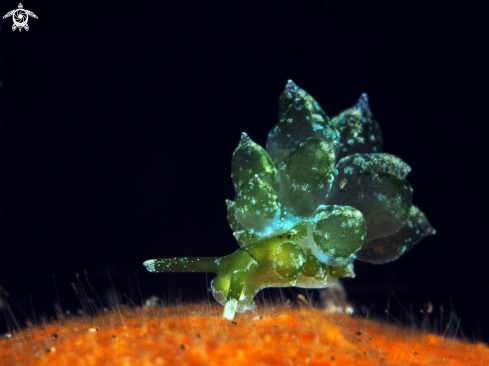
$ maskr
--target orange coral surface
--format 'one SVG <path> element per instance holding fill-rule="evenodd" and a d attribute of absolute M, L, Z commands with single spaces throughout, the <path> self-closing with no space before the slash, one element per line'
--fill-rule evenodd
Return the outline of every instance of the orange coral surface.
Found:
<path fill-rule="evenodd" d="M 297 308 L 269 307 L 238 315 L 233 323 L 222 318 L 222 307 L 186 305 L 177 307 L 148 308 L 134 311 L 124 307 L 95 317 L 77 318 L 47 323 L 43 325 L 24 329 L 0 341 L 0 365 L 146 365 L 354 365 L 483 365 L 484 360 L 489 363 L 489 348 L 482 343 L 474 344 L 399 327 L 384 324 L 344 314 L 332 314 L 312 308 Z"/>

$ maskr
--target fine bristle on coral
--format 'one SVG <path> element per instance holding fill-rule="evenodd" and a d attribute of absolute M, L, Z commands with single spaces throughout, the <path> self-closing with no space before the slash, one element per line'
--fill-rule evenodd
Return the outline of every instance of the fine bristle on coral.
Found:
<path fill-rule="evenodd" d="M 307 307 L 286 308 L 280 307 L 258 307 L 255 311 L 240 315 L 233 323 L 222 318 L 222 308 L 206 304 L 171 307 L 152 307 L 134 311 L 123 307 L 92 318 L 75 318 L 47 323 L 18 331 L 0 341 L 0 365 L 71 365 L 146 365 L 366 365 L 483 365 L 484 360 L 489 360 L 489 348 L 485 345 L 462 342 L 456 339 L 428 334 L 410 329 L 388 325 L 345 314 L 331 313 Z"/>

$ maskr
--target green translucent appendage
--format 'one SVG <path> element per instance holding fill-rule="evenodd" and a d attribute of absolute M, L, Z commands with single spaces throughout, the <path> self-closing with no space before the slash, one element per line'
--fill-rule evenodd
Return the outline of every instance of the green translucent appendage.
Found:
<path fill-rule="evenodd" d="M 338 159 L 356 153 L 378 153 L 382 152 L 382 140 L 379 124 L 374 120 L 368 104 L 368 98 L 366 94 L 362 94 L 356 105 L 344 111 L 332 119 L 332 123 L 338 130 L 341 136 L 340 141 L 340 146 L 338 155 Z"/>
<path fill-rule="evenodd" d="M 302 276 L 303 275 L 307 277 L 313 278 L 319 281 L 323 281 L 327 275 L 327 270 L 326 266 L 319 261 L 313 254 L 307 256 L 306 262 L 302 272 Z"/>
<path fill-rule="evenodd" d="M 234 201 L 226 200 L 228 222 L 240 248 L 226 257 L 197 258 L 191 257 L 157 259 L 143 262 L 149 272 L 212 272 L 218 274 L 211 282 L 212 295 L 224 308 L 223 317 L 232 320 L 236 313 L 254 309 L 254 298 L 260 290 L 269 287 L 285 287 L 324 288 L 332 285 L 342 278 L 355 276 L 353 264 L 355 259 L 378 264 L 394 260 L 424 237 L 436 233 L 423 213 L 412 204 L 412 189 L 406 178 L 411 168 L 398 157 L 382 152 L 382 140 L 379 127 L 368 106 L 367 96 L 363 94 L 356 105 L 330 120 L 312 96 L 289 81 L 280 98 L 280 119 L 268 135 L 266 151 L 243 133 L 231 161 L 232 179 L 236 194 Z"/>
<path fill-rule="evenodd" d="M 233 235 L 236 239 L 239 245 L 242 246 L 249 244 L 258 240 L 259 236 L 251 230 L 246 230 L 236 217 L 235 208 L 235 202 L 230 200 L 226 200 L 227 214 L 228 223 L 233 231 Z"/>
<path fill-rule="evenodd" d="M 228 222 L 233 232 L 244 230 L 244 228 L 236 217 L 235 212 L 235 202 L 231 200 L 226 200 L 225 203 L 226 203 L 227 211 L 227 216 Z"/>
<path fill-rule="evenodd" d="M 242 184 L 257 175 L 265 182 L 274 187 L 274 177 L 276 173 L 276 169 L 267 152 L 260 146 L 252 141 L 247 134 L 243 132 L 238 146 L 233 153 L 232 160 L 232 171 L 231 175 L 236 192 L 238 192 Z"/>
<path fill-rule="evenodd" d="M 392 234 L 399 230 L 405 223 L 408 217 L 412 198 L 412 189 L 408 182 L 399 178 L 406 175 L 409 170 L 398 158 L 391 162 L 382 154 L 363 155 L 355 154 L 341 159 L 337 165 L 338 176 L 334 184 L 334 195 L 329 204 L 353 206 L 362 212 L 367 222 L 367 229 L 366 241 Z"/>
<path fill-rule="evenodd" d="M 237 231 L 233 233 L 233 235 L 237 241 L 240 246 L 243 246 L 257 241 L 260 237 L 249 230 L 240 230 L 242 231 Z"/>
<path fill-rule="evenodd" d="M 289 280 L 295 280 L 300 273 L 303 269 L 306 262 L 305 254 L 301 248 L 293 242 L 289 241 L 281 244 L 275 251 L 273 258 L 273 267 L 276 273 L 280 275 L 280 276 Z"/>
<path fill-rule="evenodd" d="M 242 184 L 236 197 L 235 206 L 235 216 L 243 227 L 247 230 L 254 230 L 260 235 L 266 235 L 272 233 L 276 225 L 280 222 L 281 206 L 274 188 L 269 184 L 261 179 L 257 174 L 254 177 Z"/>
<path fill-rule="evenodd" d="M 348 278 L 346 277 L 354 278 L 355 276 L 353 269 L 353 264 L 350 262 L 346 264 L 341 266 L 327 266 L 327 271 L 328 275 L 334 278 Z"/>
<path fill-rule="evenodd" d="M 410 166 L 396 156 L 384 153 L 366 153 L 364 154 L 353 154 L 339 160 L 338 164 L 338 168 L 343 168 L 344 178 L 348 174 L 352 175 L 352 171 L 347 167 L 350 166 L 355 170 L 361 173 L 365 172 L 376 173 L 386 173 L 402 180 L 408 175 L 411 170 Z"/>
<path fill-rule="evenodd" d="M 357 251 L 362 247 L 367 230 L 367 226 L 364 217 L 360 211 L 352 207 L 344 206 L 327 206 L 323 205 L 318 207 L 317 211 L 311 217 L 307 230 L 309 242 L 313 253 L 321 262 L 331 266 L 342 266 L 348 264 Z"/>
<path fill-rule="evenodd" d="M 300 88 L 296 86 L 292 80 L 289 80 L 285 89 L 280 98 L 279 106 L 280 112 L 279 120 L 276 125 L 270 132 L 267 140 L 266 149 L 277 167 L 296 145 L 308 138 L 317 138 L 336 145 L 339 141 L 339 135 L 328 117 L 312 96 Z"/>
<path fill-rule="evenodd" d="M 328 201 L 331 188 L 337 172 L 334 167 L 335 163 L 334 145 L 319 139 L 308 139 L 295 146 L 285 160 L 283 160 L 278 171 L 279 175 L 278 193 L 280 201 L 283 205 L 284 209 L 297 216 L 306 217 L 310 215 L 320 204 L 324 204 Z"/>
<path fill-rule="evenodd" d="M 398 231 L 392 235 L 375 239 L 364 244 L 362 248 L 357 254 L 357 259 L 363 261 L 375 264 L 383 264 L 398 259 L 406 250 L 410 249 L 423 238 L 426 236 L 435 234 L 436 230 L 432 227 L 424 214 L 416 206 L 412 206 L 409 217 L 405 225 Z"/>

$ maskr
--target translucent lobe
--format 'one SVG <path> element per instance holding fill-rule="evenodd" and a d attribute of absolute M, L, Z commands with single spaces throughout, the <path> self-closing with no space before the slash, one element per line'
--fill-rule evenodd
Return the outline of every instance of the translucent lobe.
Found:
<path fill-rule="evenodd" d="M 292 227 L 287 233 L 287 239 L 289 239 L 295 242 L 300 245 L 301 245 L 306 254 L 310 254 L 310 249 L 308 245 L 308 243 L 304 245 L 302 245 L 301 241 L 307 241 L 307 231 L 308 219 L 304 219 L 299 222 Z"/>
<path fill-rule="evenodd" d="M 288 241 L 281 244 L 276 248 L 273 254 L 273 267 L 276 272 L 282 277 L 292 280 L 296 279 L 298 275 L 303 269 L 306 263 L 306 259 L 303 250 L 299 246 L 292 242 Z"/>
<path fill-rule="evenodd" d="M 256 175 L 259 175 L 262 180 L 268 183 L 273 187 L 274 185 L 274 177 L 276 173 L 276 169 L 269 155 L 262 147 L 251 140 L 247 134 L 243 132 L 238 146 L 233 153 L 232 160 L 232 171 L 231 175 L 234 187 L 237 193 L 242 184 Z"/>
<path fill-rule="evenodd" d="M 368 98 L 366 94 L 362 94 L 356 105 L 346 110 L 333 118 L 332 123 L 339 132 L 340 136 L 340 146 L 338 156 L 339 158 L 356 153 L 377 153 L 382 152 L 382 140 L 380 128 L 377 122 L 373 118 L 368 102 Z"/>
<path fill-rule="evenodd" d="M 337 165 L 338 175 L 332 190 L 332 196 L 329 202 L 331 204 L 351 206 L 356 208 L 362 212 L 367 222 L 367 235 L 365 240 L 368 241 L 393 234 L 404 225 L 408 217 L 412 199 L 412 189 L 408 182 L 397 177 L 403 176 L 407 169 L 395 166 L 403 166 L 399 159 L 393 159 L 396 163 L 385 169 L 379 159 L 372 159 L 372 155 L 362 154 L 349 156 L 341 159 Z M 396 175 L 392 175 L 383 171 L 392 171 Z M 375 161 L 372 165 L 365 164 L 369 161 Z"/>
<path fill-rule="evenodd" d="M 250 230 L 241 230 L 239 231 L 233 232 L 233 235 L 237 241 L 240 246 L 244 246 L 249 244 L 255 242 L 261 238 L 256 234 Z"/>
<path fill-rule="evenodd" d="M 233 232 L 233 235 L 237 241 L 240 246 L 246 245 L 256 241 L 260 239 L 258 235 L 254 233 L 254 230 L 246 230 L 240 223 L 236 216 L 235 207 L 235 202 L 231 200 L 226 200 L 227 212 L 227 216 L 228 222 Z"/>
<path fill-rule="evenodd" d="M 330 205 L 321 205 L 313 215 L 311 216 L 307 230 L 308 238 L 313 254 L 323 263 L 332 266 L 341 266 L 347 264 L 355 253 L 361 248 L 364 241 L 367 230 L 367 226 L 364 218 L 361 212 L 353 207 Z"/>
<path fill-rule="evenodd" d="M 293 211 L 296 215 L 303 216 L 309 216 L 318 205 L 323 204 L 327 202 L 332 185 L 336 175 L 334 147 L 332 144 L 319 139 L 310 138 L 298 144 L 282 162 L 279 168 L 279 176 L 278 189 L 279 199 L 285 208 Z"/>
<path fill-rule="evenodd" d="M 228 222 L 233 232 L 244 230 L 244 227 L 241 225 L 236 217 L 235 212 L 235 202 L 231 200 L 226 199 L 227 215 Z"/>
<path fill-rule="evenodd" d="M 292 240 L 296 241 L 301 239 L 302 237 L 306 237 L 307 235 L 307 230 L 308 220 L 306 219 L 307 220 L 303 220 L 296 224 L 293 228 L 289 230 L 288 234 Z"/>
<path fill-rule="evenodd" d="M 313 277 L 305 276 L 304 274 L 300 274 L 297 278 L 296 283 L 295 281 L 294 287 L 309 288 L 316 288 L 314 289 L 325 288 L 331 286 L 337 283 L 338 279 L 326 274 L 323 279 L 318 279 Z"/>
<path fill-rule="evenodd" d="M 365 243 L 362 248 L 357 254 L 356 259 L 375 264 L 381 264 L 393 261 L 399 258 L 405 251 L 410 249 L 423 238 L 429 235 L 433 235 L 437 232 L 430 224 L 423 212 L 413 205 L 410 210 L 409 218 L 403 227 L 398 231 L 392 235 L 375 239 Z"/>
<path fill-rule="evenodd" d="M 352 154 L 340 160 L 343 164 L 349 163 L 353 168 L 359 168 L 359 172 L 381 173 L 387 173 L 394 176 L 399 179 L 404 179 L 411 170 L 410 166 L 397 156 L 384 153 L 366 153 L 364 154 Z"/>
<path fill-rule="evenodd" d="M 274 189 L 271 185 L 264 181 L 256 174 L 254 177 L 242 184 L 236 197 L 235 208 L 235 215 L 241 225 L 248 230 L 252 230 L 259 235 L 265 235 L 273 232 L 279 223 L 281 211 L 281 207 Z"/>
<path fill-rule="evenodd" d="M 339 135 L 330 120 L 312 96 L 289 80 L 284 91 L 280 97 L 279 108 L 280 111 L 279 120 L 276 125 L 270 132 L 267 139 L 266 149 L 277 167 L 290 151 L 299 143 L 308 138 L 317 138 L 331 143 L 336 146 L 339 141 Z"/>
<path fill-rule="evenodd" d="M 316 186 L 321 179 L 334 168 L 335 162 L 335 156 L 332 145 L 322 140 L 310 138 L 297 145 L 283 162 L 280 166 L 280 175 L 284 176 L 294 183 L 298 189 L 306 191 L 309 188 L 306 186 Z"/>
<path fill-rule="evenodd" d="M 301 274 L 307 277 L 311 277 L 319 281 L 323 281 L 325 278 L 327 274 L 327 272 L 326 268 L 322 264 L 314 255 L 311 254 L 307 256 L 305 265 Z"/>
<path fill-rule="evenodd" d="M 353 265 L 350 261 L 346 264 L 341 266 L 327 266 L 327 272 L 329 276 L 336 278 L 354 278 L 355 274 L 353 269 Z"/>

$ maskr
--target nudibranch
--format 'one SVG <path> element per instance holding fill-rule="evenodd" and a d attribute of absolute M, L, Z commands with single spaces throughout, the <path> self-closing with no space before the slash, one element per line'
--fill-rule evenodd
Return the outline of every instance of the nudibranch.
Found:
<path fill-rule="evenodd" d="M 353 260 L 359 260 L 379 264 L 395 260 L 424 237 L 436 233 L 425 216 L 412 202 L 412 188 L 405 179 L 411 168 L 398 157 L 383 152 L 380 129 L 370 110 L 366 93 L 362 94 L 357 104 L 331 119 L 326 114 L 312 96 L 289 80 L 279 102 L 280 113 L 278 122 L 268 135 L 266 149 L 252 141 L 246 133 L 242 133 L 240 141 L 232 156 L 232 179 L 236 194 L 234 201 L 226 200 L 228 222 L 240 247 L 235 253 L 222 257 L 191 257 L 154 259 L 143 262 L 149 272 L 212 272 L 218 275 L 211 282 L 212 295 L 224 308 L 224 318 L 233 320 L 235 313 L 255 309 L 254 297 L 262 289 L 269 287 L 283 287 L 324 288 L 335 284 L 339 278 L 354 277 Z"/>

